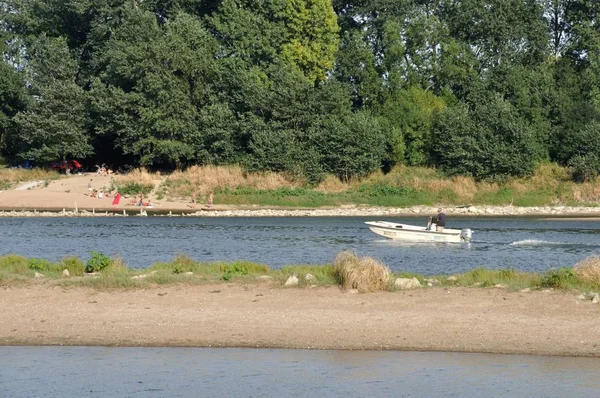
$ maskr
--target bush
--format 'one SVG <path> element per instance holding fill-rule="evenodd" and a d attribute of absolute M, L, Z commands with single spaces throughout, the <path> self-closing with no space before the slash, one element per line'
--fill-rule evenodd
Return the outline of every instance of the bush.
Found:
<path fill-rule="evenodd" d="M 103 270 L 108 267 L 112 264 L 112 260 L 107 256 L 99 252 L 91 251 L 91 258 L 86 262 L 85 272 L 88 273 L 98 272 Z"/>
<path fill-rule="evenodd" d="M 575 275 L 584 280 L 600 286 L 600 256 L 593 256 L 585 259 L 576 264 L 573 270 Z"/>
<path fill-rule="evenodd" d="M 572 179 L 573 181 L 582 183 L 585 182 L 591 182 L 595 180 L 598 175 L 598 171 L 600 170 L 600 161 L 596 155 L 589 153 L 591 154 L 580 155 L 576 155 L 571 158 L 569 162 L 569 166 L 571 167 Z"/>
<path fill-rule="evenodd" d="M 39 258 L 29 258 L 27 264 L 29 269 L 36 271 L 47 271 L 51 269 L 52 267 L 52 263 L 47 260 Z"/>
<path fill-rule="evenodd" d="M 338 254 L 334 261 L 334 274 L 344 289 L 357 289 L 364 292 L 383 290 L 387 290 L 389 286 L 391 272 L 387 267 L 378 261 L 369 257 L 363 257 L 359 258 L 356 254 L 350 251 L 345 251 Z"/>
<path fill-rule="evenodd" d="M 234 264 L 225 268 L 224 273 L 222 277 L 223 280 L 228 281 L 235 275 L 248 275 L 248 269 L 246 266 L 239 264 Z"/>
<path fill-rule="evenodd" d="M 131 182 L 123 185 L 117 186 L 118 192 L 125 195 L 148 194 L 154 189 L 154 184 L 146 184 Z"/>
<path fill-rule="evenodd" d="M 559 269 L 551 270 L 546 273 L 541 277 L 540 282 L 540 286 L 547 288 L 568 289 L 569 287 L 578 285 L 579 281 L 577 276 L 571 268 L 561 268 Z"/>

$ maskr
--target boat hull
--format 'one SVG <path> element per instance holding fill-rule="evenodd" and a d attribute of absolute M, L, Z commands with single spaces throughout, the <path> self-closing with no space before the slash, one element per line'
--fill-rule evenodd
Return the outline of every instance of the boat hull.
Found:
<path fill-rule="evenodd" d="M 445 242 L 458 243 L 465 242 L 470 240 L 470 230 L 467 235 L 463 230 L 453 229 L 445 229 L 441 232 L 428 230 L 424 227 L 400 224 L 382 221 L 374 221 L 372 222 L 366 222 L 372 232 L 389 239 L 413 242 Z"/>

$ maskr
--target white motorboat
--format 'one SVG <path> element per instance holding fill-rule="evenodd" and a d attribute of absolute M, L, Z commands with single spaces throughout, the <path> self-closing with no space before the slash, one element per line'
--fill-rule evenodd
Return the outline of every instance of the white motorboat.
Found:
<path fill-rule="evenodd" d="M 425 227 L 381 221 L 371 221 L 366 223 L 373 232 L 389 239 L 416 242 L 451 242 L 455 243 L 468 242 L 472 239 L 472 233 L 471 229 L 445 229 L 442 231 L 436 231 L 434 225 L 433 230 L 429 230 Z"/>

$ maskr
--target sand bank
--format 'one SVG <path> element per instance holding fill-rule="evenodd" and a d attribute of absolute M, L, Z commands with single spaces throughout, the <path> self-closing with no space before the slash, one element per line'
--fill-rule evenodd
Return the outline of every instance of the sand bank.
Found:
<path fill-rule="evenodd" d="M 578 299 L 575 294 L 553 291 L 509 292 L 503 289 L 459 288 L 432 288 L 413 291 L 354 294 L 335 287 L 319 288 L 276 288 L 263 284 L 245 286 L 233 284 L 155 287 L 151 289 L 101 292 L 82 288 L 67 289 L 44 284 L 0 288 L 0 345 L 83 345 L 134 346 L 259 347 L 330 349 L 365 349 L 474 352 L 547 355 L 590 356 L 600 357 L 600 343 L 596 332 L 600 329 L 600 305 Z"/>

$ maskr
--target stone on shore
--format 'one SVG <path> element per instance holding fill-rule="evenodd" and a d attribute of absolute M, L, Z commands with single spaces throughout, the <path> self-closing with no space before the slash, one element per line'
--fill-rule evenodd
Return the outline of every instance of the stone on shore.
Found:
<path fill-rule="evenodd" d="M 295 274 L 289 277 L 285 283 L 284 287 L 285 286 L 294 286 L 298 285 L 299 281 L 299 280 Z"/>
<path fill-rule="evenodd" d="M 421 287 L 421 283 L 419 282 L 417 278 L 397 278 L 394 284 L 394 286 L 398 289 L 403 290 L 420 288 Z"/>
<path fill-rule="evenodd" d="M 313 274 L 307 273 L 305 276 L 305 280 L 308 281 L 312 281 L 316 280 L 315 276 L 311 275 Z"/>
<path fill-rule="evenodd" d="M 451 282 L 456 282 L 458 278 L 455 276 L 451 276 L 446 279 Z"/>
<path fill-rule="evenodd" d="M 36 272 L 35 271 L 34 277 L 37 278 L 44 278 L 45 276 L 46 275 Z"/>
<path fill-rule="evenodd" d="M 69 269 L 65 269 L 62 271 L 62 275 L 65 277 L 69 277 L 70 275 L 70 274 L 68 270 Z"/>
<path fill-rule="evenodd" d="M 136 275 L 130 278 L 136 280 L 140 279 L 144 279 L 149 275 L 145 274 L 140 274 L 142 275 Z"/>
<path fill-rule="evenodd" d="M 592 299 L 592 303 L 596 304 L 600 303 L 600 294 L 598 293 L 594 293 Z"/>

